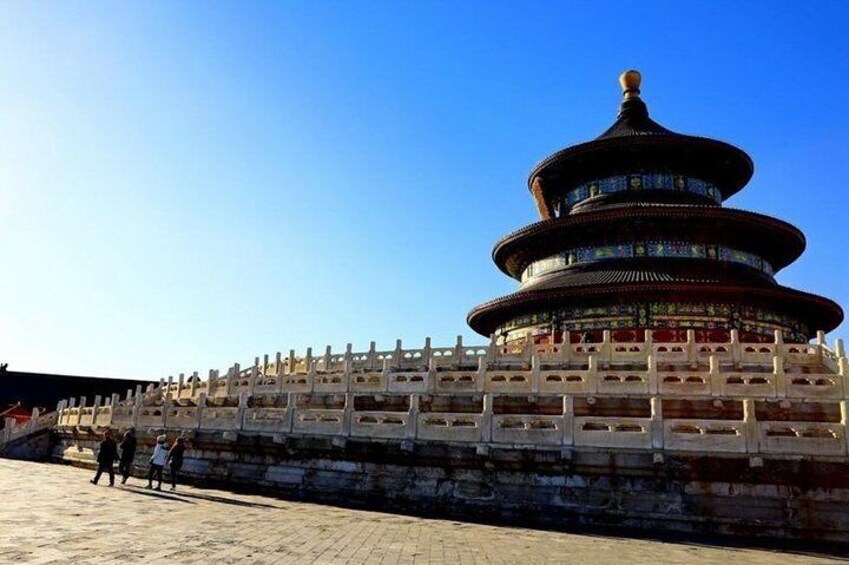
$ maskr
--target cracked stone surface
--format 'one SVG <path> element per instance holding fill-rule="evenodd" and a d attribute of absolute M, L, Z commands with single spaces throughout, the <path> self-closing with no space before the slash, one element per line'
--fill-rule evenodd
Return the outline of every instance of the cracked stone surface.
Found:
<path fill-rule="evenodd" d="M 130 486 L 109 488 L 105 476 L 98 487 L 90 484 L 93 472 L 68 466 L 0 460 L 0 563 L 254 563 L 399 564 L 444 563 L 457 564 L 492 563 L 697 564 L 717 563 L 786 565 L 845 562 L 836 556 L 799 549 L 783 550 L 748 547 L 722 547 L 728 540 L 689 540 L 664 541 L 618 537 L 614 531 L 610 535 L 558 532 L 479 524 L 348 509 L 217 490 L 180 487 L 177 493 L 146 491 L 142 479 L 130 479 Z"/>

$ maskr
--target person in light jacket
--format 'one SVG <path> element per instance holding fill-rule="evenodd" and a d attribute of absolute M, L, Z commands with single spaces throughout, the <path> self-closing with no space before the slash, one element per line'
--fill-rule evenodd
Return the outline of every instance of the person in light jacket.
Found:
<path fill-rule="evenodd" d="M 150 459 L 150 468 L 147 476 L 148 482 L 147 489 L 152 489 L 154 474 L 159 481 L 156 490 L 161 490 L 163 475 L 163 469 L 166 462 L 169 450 L 167 443 L 167 436 L 164 434 L 157 436 L 157 442 L 153 454 Z"/>

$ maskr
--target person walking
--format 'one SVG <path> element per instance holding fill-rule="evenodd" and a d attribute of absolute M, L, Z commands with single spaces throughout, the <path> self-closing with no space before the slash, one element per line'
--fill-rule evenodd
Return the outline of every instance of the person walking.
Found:
<path fill-rule="evenodd" d="M 150 466 L 147 477 L 148 481 L 147 489 L 152 489 L 154 474 L 158 478 L 158 484 L 156 490 L 161 491 L 161 487 L 163 478 L 163 469 L 167 459 L 168 453 L 167 437 L 164 433 L 157 437 L 157 442 L 153 454 L 150 459 Z"/>
<path fill-rule="evenodd" d="M 108 472 L 109 476 L 109 487 L 114 486 L 114 471 L 113 467 L 114 463 L 118 458 L 118 449 L 117 442 L 113 439 L 111 431 L 107 429 L 104 434 L 104 438 L 100 443 L 99 449 L 97 457 L 98 467 L 95 477 L 90 482 L 97 485 L 101 476 L 104 471 Z"/>
<path fill-rule="evenodd" d="M 125 484 L 132 472 L 132 467 L 135 455 L 136 447 L 136 440 L 133 429 L 131 428 L 124 433 L 120 446 L 121 452 L 119 463 L 119 471 L 122 476 L 121 484 Z"/>
<path fill-rule="evenodd" d="M 178 437 L 168 454 L 167 460 L 170 467 L 170 476 L 172 485 L 170 490 L 172 491 L 176 490 L 177 478 L 179 472 L 182 467 L 186 447 L 185 444 L 185 439 L 182 437 Z"/>

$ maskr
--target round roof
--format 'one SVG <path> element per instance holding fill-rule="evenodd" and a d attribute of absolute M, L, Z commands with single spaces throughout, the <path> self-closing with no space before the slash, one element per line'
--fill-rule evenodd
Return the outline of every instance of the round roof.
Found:
<path fill-rule="evenodd" d="M 662 126 L 650 118 L 645 104 L 639 97 L 639 89 L 623 80 L 624 98 L 617 119 L 612 126 L 594 140 L 565 148 L 546 158 L 535 166 L 529 175 L 528 186 L 531 190 L 535 178 L 541 178 L 544 193 L 563 191 L 587 181 L 612 175 L 643 170 L 673 170 L 712 182 L 719 188 L 724 200 L 739 191 L 751 178 L 754 168 L 751 158 L 742 150 L 722 141 L 676 133 Z"/>

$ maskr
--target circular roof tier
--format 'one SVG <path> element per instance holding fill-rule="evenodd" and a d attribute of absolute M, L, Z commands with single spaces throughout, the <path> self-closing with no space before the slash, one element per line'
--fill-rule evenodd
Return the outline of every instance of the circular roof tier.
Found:
<path fill-rule="evenodd" d="M 641 257 L 634 258 L 610 259 L 593 263 L 572 265 L 533 278 L 522 284 L 520 291 L 549 290 L 579 286 L 645 282 L 680 282 L 709 284 L 742 285 L 762 285 L 773 286 L 777 284 L 772 278 L 747 265 L 703 259 L 685 259 L 673 258 Z"/>
<path fill-rule="evenodd" d="M 704 206 L 661 205 L 642 203 L 629 203 L 538 222 L 509 234 L 497 242 L 492 252 L 493 260 L 503 272 L 518 280 L 529 263 L 577 246 L 593 244 L 614 244 L 620 242 L 660 239 L 721 244 L 757 254 L 772 265 L 776 271 L 786 266 L 800 256 L 806 245 L 803 233 L 789 223 L 764 215 L 741 210 Z"/>
<path fill-rule="evenodd" d="M 752 160 L 744 151 L 727 143 L 713 139 L 680 134 L 667 129 L 651 119 L 645 104 L 639 97 L 639 73 L 628 71 L 621 78 L 624 98 L 617 119 L 612 126 L 594 140 L 565 148 L 548 157 L 536 165 L 529 175 L 528 186 L 532 193 L 535 179 L 539 179 L 544 197 L 549 200 L 556 194 L 566 191 L 584 182 L 616 174 L 658 170 L 690 175 L 713 183 L 718 187 L 724 200 L 736 193 L 751 180 L 754 168 Z"/>
<path fill-rule="evenodd" d="M 494 300 L 476 307 L 467 315 L 467 322 L 473 330 L 485 336 L 490 336 L 503 324 L 516 317 L 553 308 L 568 306 L 626 303 L 645 301 L 686 302 L 714 302 L 733 303 L 762 307 L 787 314 L 807 324 L 811 331 L 821 330 L 829 332 L 843 321 L 843 312 L 839 305 L 826 298 L 781 286 L 736 286 L 687 282 L 658 282 L 650 279 L 633 281 L 621 277 L 633 277 L 633 271 L 626 271 L 618 278 L 610 278 L 603 284 L 593 282 L 585 286 L 522 291 Z"/>

